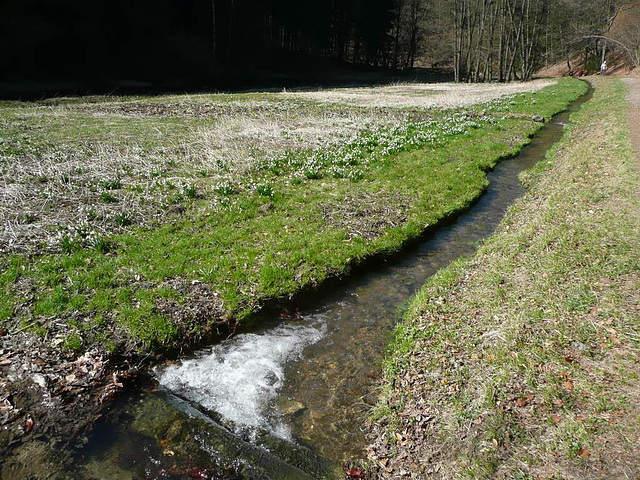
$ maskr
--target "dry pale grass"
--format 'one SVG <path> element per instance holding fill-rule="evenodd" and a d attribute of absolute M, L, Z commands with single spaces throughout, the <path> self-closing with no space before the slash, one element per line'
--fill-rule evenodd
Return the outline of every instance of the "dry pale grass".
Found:
<path fill-rule="evenodd" d="M 450 83 L 428 84 L 401 84 L 369 88 L 338 89 L 310 92 L 284 93 L 279 94 L 286 98 L 301 99 L 324 103 L 342 103 L 359 106 L 382 107 L 411 108 L 453 108 L 488 102 L 518 93 L 537 91 L 555 82 L 551 80 L 538 80 L 527 83 L 489 84 L 460 84 Z"/>
<path fill-rule="evenodd" d="M 403 111 L 384 116 L 378 111 L 360 111 L 348 108 L 319 109 L 284 100 L 227 100 L 213 103 L 209 95 L 194 102 L 192 98 L 171 97 L 166 103 L 134 100 L 79 103 L 58 98 L 55 104 L 21 109 L 19 118 L 22 123 L 40 122 L 46 130 L 60 123 L 77 121 L 71 116 L 79 112 L 107 122 L 133 116 L 139 121 L 155 122 L 154 118 L 200 118 L 202 122 L 186 123 L 182 139 L 167 141 L 165 146 L 151 149 L 138 145 L 146 140 L 139 131 L 125 132 L 130 138 L 118 137 L 111 141 L 102 139 L 74 144 L 62 144 L 0 159 L 0 253 L 58 250 L 63 235 L 106 236 L 126 229 L 122 222 L 141 225 L 160 220 L 171 203 L 180 203 L 181 190 L 193 187 L 202 195 L 221 181 L 239 182 L 249 175 L 260 158 L 290 149 L 309 148 L 337 143 L 367 126 L 375 128 L 405 121 L 407 116 Z M 123 186 L 109 192 L 105 185 L 116 180 Z M 103 201 L 104 192 L 114 197 L 112 201 Z M 77 126 L 80 133 L 92 127 Z M 159 126 L 157 137 L 163 136 Z"/>
<path fill-rule="evenodd" d="M 407 121 L 408 115 L 403 112 L 394 112 L 388 115 L 381 115 L 379 111 L 365 111 L 346 109 L 308 112 L 302 115 L 275 115 L 267 113 L 249 118 L 229 115 L 221 117 L 211 124 L 197 128 L 191 132 L 191 139 L 185 148 L 189 148 L 193 161 L 202 163 L 204 167 L 229 171 L 236 175 L 245 174 L 253 167 L 257 157 L 265 155 L 270 155 L 290 149 L 313 148 L 325 146 L 328 148 L 352 136 L 365 127 L 376 128 L 398 124 Z"/>
<path fill-rule="evenodd" d="M 526 83 L 496 84 L 401 84 L 367 88 L 339 89 L 311 92 L 284 92 L 272 94 L 268 97 L 279 101 L 271 103 L 271 108 L 289 106 L 283 110 L 259 110 L 252 115 L 225 114 L 218 116 L 213 124 L 198 128 L 193 133 L 190 144 L 197 147 L 195 152 L 201 152 L 209 165 L 225 164 L 235 171 L 244 172 L 251 166 L 252 158 L 251 153 L 256 151 L 274 153 L 289 148 L 315 147 L 336 142 L 357 132 L 365 126 L 376 128 L 406 121 L 408 115 L 401 109 L 414 108 L 453 108 L 488 102 L 518 93 L 535 91 L 555 83 L 547 79 Z M 333 108 L 315 110 L 293 102 L 301 100 L 332 104 Z M 267 103 L 252 101 L 244 102 L 236 100 L 225 103 L 226 107 L 248 108 Z M 353 106 L 370 108 L 348 109 Z M 341 104 L 348 108 L 334 108 Z"/>
<path fill-rule="evenodd" d="M 61 236 L 66 235 L 96 238 L 121 231 L 131 223 L 146 224 L 163 214 L 161 207 L 174 190 L 178 190 L 189 182 L 187 176 L 174 168 L 169 158 L 160 153 L 154 155 L 134 146 L 119 148 L 100 143 L 78 150 L 66 148 L 55 149 L 39 154 L 27 154 L 3 163 L 0 172 L 0 252 L 26 252 L 58 249 Z"/>
<path fill-rule="evenodd" d="M 84 99 L 55 99 L 34 104 L 17 104 L 6 117 L 0 110 L 0 123 L 8 130 L 18 130 L 27 141 L 38 139 L 38 148 L 0 158 L 0 252 L 32 252 L 57 249 L 63 235 L 104 236 L 122 231 L 130 224 L 143 225 L 160 221 L 169 205 L 182 202 L 181 196 L 185 188 L 202 195 L 215 189 L 218 182 L 240 183 L 250 175 L 260 160 L 287 150 L 332 147 L 342 143 L 362 129 L 403 125 L 411 118 L 430 114 L 412 111 L 416 107 L 461 107 L 521 92 L 537 90 L 553 82 L 538 81 L 526 84 L 487 85 L 407 84 L 370 88 L 340 89 L 319 92 L 201 95 L 137 98 L 92 97 Z M 117 181 L 122 187 L 109 190 L 108 184 Z"/>

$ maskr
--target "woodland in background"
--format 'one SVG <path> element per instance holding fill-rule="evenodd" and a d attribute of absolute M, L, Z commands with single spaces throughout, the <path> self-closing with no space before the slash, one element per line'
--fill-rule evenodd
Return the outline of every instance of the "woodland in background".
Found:
<path fill-rule="evenodd" d="M 640 2 L 634 3 L 611 0 L 452 0 L 454 16 L 452 26 L 454 39 L 453 56 L 455 79 L 475 82 L 492 80 L 509 81 L 516 79 L 527 80 L 541 67 L 566 59 L 568 71 L 572 69 L 571 60 L 578 52 L 584 52 L 581 59 L 582 66 L 591 71 L 597 71 L 607 52 L 622 49 L 629 52 L 628 61 L 637 66 L 640 31 Z M 624 19 L 625 23 L 624 32 L 619 26 Z"/>
<path fill-rule="evenodd" d="M 134 2 L 93 1 L 81 4 L 74 0 L 5 0 L 0 7 L 0 41 L 5 52 L 0 66 L 0 80 L 47 79 L 79 79 L 90 83 L 110 79 L 131 79 L 146 81 L 171 78 L 216 78 L 228 75 L 254 75 L 258 72 L 277 72 L 283 74 L 299 71 L 314 72 L 332 65 L 402 70 L 418 66 L 443 66 L 452 68 L 456 81 L 476 81 L 528 79 L 539 67 L 584 51 L 586 60 L 599 57 L 605 41 L 595 36 L 609 36 L 620 43 L 608 41 L 607 45 L 626 52 L 631 62 L 638 64 L 640 37 L 637 5 L 619 0 L 319 0 L 304 2 L 293 0 L 140 0 Z"/>

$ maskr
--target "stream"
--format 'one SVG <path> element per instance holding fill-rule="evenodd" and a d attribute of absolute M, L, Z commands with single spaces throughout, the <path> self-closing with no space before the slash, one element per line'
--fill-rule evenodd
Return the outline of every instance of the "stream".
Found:
<path fill-rule="evenodd" d="M 364 456 L 365 440 L 361 428 L 379 393 L 375 390 L 380 377 L 380 365 L 387 344 L 405 306 L 430 276 L 457 258 L 472 255 L 480 242 L 493 232 L 509 206 L 524 193 L 517 174 L 535 165 L 561 136 L 571 113 L 591 97 L 588 93 L 546 124 L 516 158 L 500 162 L 488 175 L 489 189 L 471 208 L 376 268 L 366 268 L 334 286 L 298 298 L 288 313 L 264 319 L 258 329 L 242 332 L 230 339 L 154 370 L 157 385 L 129 396 L 104 423 L 97 425 L 87 448 L 82 451 L 78 460 L 88 474 L 101 478 L 334 478 L 340 474 L 339 462 Z"/>

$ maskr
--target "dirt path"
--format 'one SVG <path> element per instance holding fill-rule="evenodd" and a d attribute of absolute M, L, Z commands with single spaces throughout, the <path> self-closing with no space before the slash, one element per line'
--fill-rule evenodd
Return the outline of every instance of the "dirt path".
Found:
<path fill-rule="evenodd" d="M 631 141 L 636 154 L 636 160 L 640 169 L 640 78 L 636 77 L 628 77 L 623 80 L 629 90 L 627 98 L 630 104 L 630 119 Z"/>

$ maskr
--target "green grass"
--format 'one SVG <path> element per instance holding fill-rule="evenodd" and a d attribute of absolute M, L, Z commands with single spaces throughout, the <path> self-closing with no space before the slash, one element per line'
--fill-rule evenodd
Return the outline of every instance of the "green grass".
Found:
<path fill-rule="evenodd" d="M 563 79 L 552 89 L 543 89 L 534 96 L 524 93 L 514 95 L 510 100 L 506 101 L 500 100 L 492 102 L 487 106 L 482 105 L 474 108 L 477 110 L 494 113 L 499 112 L 511 115 L 521 115 L 540 116 L 548 120 L 556 113 L 565 109 L 569 104 L 576 85 Z"/>
<path fill-rule="evenodd" d="M 459 260 L 430 279 L 415 299 L 402 324 L 398 326 L 385 363 L 385 392 L 373 418 L 378 456 L 395 456 L 404 449 L 387 440 L 399 431 L 412 440 L 411 466 L 400 459 L 391 466 L 422 472 L 433 468 L 446 478 L 547 478 L 550 471 L 560 478 L 623 477 L 637 471 L 637 442 L 640 437 L 640 423 L 634 408 L 640 397 L 639 373 L 640 321 L 637 296 L 640 253 L 637 188 L 640 177 L 630 146 L 625 90 L 619 79 L 596 80 L 595 96 L 573 118 L 568 132 L 543 162 L 523 176 L 532 191 L 508 211 L 496 234 L 487 240 L 474 258 Z M 417 417 L 433 415 L 428 427 L 416 427 Z"/>
<path fill-rule="evenodd" d="M 60 317 L 77 311 L 89 317 L 107 317 L 126 330 L 132 341 L 145 348 L 156 348 L 186 341 L 184 330 L 157 308 L 161 299 L 187 300 L 164 283 L 175 278 L 206 283 L 222 300 L 227 317 L 245 321 L 269 299 L 285 297 L 334 277 L 346 274 L 352 266 L 372 256 L 390 254 L 443 219 L 470 205 L 487 186 L 485 172 L 501 159 L 516 154 L 541 125 L 528 118 L 495 113 L 467 128 L 465 134 L 440 134 L 436 142 L 411 144 L 425 127 L 418 126 L 404 134 L 404 146 L 389 154 L 379 139 L 387 133 L 368 133 L 345 151 L 355 158 L 348 166 L 361 174 L 341 177 L 328 174 L 328 163 L 306 176 L 297 175 L 305 161 L 313 157 L 313 151 L 299 150 L 286 153 L 275 167 L 259 170 L 242 185 L 217 185 L 209 195 L 190 184 L 176 187 L 176 202 L 189 202 L 186 212 L 152 227 L 131 227 L 129 233 L 105 237 L 92 233 L 63 237 L 63 253 L 26 257 L 17 255 L 3 261 L 11 266 L 0 278 L 3 294 L 0 304 L 0 320 L 16 322 L 23 320 L 12 315 L 18 305 L 23 317 Z M 585 90 L 584 83 L 568 79 L 537 93 L 518 96 L 510 111 L 547 116 L 561 110 Z M 343 213 L 327 215 L 344 205 L 347 211 L 362 210 L 362 218 L 374 217 L 384 223 L 364 236 L 356 226 L 343 222 Z M 100 128 L 82 117 L 67 119 L 80 131 L 74 141 L 85 137 L 100 138 Z M 100 199 L 106 203 L 118 201 L 122 181 L 112 179 L 103 184 Z M 146 134 L 132 123 L 127 132 L 137 137 Z M 119 122 L 107 126 L 120 142 Z M 31 285 L 28 303 L 19 282 Z M 395 206 L 398 212 L 385 216 L 382 212 L 386 206 Z M 112 222 L 129 225 L 128 217 L 115 216 Z M 58 141 L 61 137 L 55 129 L 47 141 Z M 407 216 L 402 223 L 394 223 L 396 213 Z M 443 118 L 451 112 L 432 112 L 436 119 Z M 499 111 L 501 103 L 495 103 L 490 107 Z M 343 158 L 335 153 L 332 163 Z M 203 325 L 190 326 L 197 331 Z"/>

